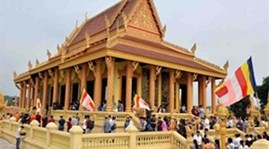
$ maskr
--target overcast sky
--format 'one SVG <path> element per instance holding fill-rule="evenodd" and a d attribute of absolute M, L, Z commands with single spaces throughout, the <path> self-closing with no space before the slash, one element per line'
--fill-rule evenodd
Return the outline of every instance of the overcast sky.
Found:
<path fill-rule="evenodd" d="M 154 0 L 157 9 L 163 25 L 167 25 L 166 40 L 186 48 L 190 49 L 194 43 L 197 43 L 197 56 L 221 66 L 228 60 L 230 61 L 229 73 L 231 73 L 252 55 L 257 83 L 261 84 L 262 78 L 269 75 L 269 4 L 268 0 Z M 34 65 L 36 57 L 41 61 L 47 60 L 46 49 L 49 49 L 55 55 L 57 44 L 61 44 L 74 28 L 76 20 L 82 23 L 86 10 L 90 18 L 120 0 L 81 0 L 77 1 L 71 0 L 23 0 L 0 0 L 0 90 L 9 95 L 20 95 L 13 82 L 13 70 L 16 70 L 17 74 L 24 72 L 28 70 L 28 61 L 31 60 Z"/>

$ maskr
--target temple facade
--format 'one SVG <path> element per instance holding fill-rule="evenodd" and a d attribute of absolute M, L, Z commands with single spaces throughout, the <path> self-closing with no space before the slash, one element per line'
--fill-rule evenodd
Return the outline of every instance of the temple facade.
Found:
<path fill-rule="evenodd" d="M 160 105 L 168 105 L 169 112 L 178 112 L 182 105 L 186 106 L 187 112 L 191 112 L 194 100 L 198 100 L 198 104 L 206 108 L 207 104 L 207 99 L 211 97 L 212 103 L 211 108 L 214 113 L 216 110 L 216 101 L 214 93 L 216 86 L 216 80 L 220 80 L 224 79 L 227 73 L 228 63 L 222 68 L 199 58 L 195 56 L 196 44 L 189 50 L 168 42 L 164 40 L 166 27 L 161 24 L 158 14 L 154 5 L 153 0 L 123 0 L 90 19 L 85 16 L 85 21 L 80 25 L 76 25 L 75 29 L 66 39 L 64 43 L 57 47 L 57 54 L 53 55 L 47 50 L 47 61 L 43 62 L 36 61 L 35 66 L 29 61 L 29 70 L 18 75 L 14 71 L 14 81 L 20 90 L 20 98 L 19 107 L 27 109 L 36 104 L 37 97 L 41 100 L 43 109 L 56 103 L 61 104 L 64 110 L 68 110 L 71 103 L 79 100 L 84 88 L 89 93 L 98 107 L 102 101 L 106 101 L 107 106 L 105 111 L 112 111 L 114 104 L 120 99 L 124 106 L 126 112 L 131 112 L 134 94 L 137 94 L 148 102 L 153 110 Z M 198 99 L 193 99 L 193 84 L 198 81 Z M 211 95 L 207 98 L 207 88 L 211 89 Z"/>

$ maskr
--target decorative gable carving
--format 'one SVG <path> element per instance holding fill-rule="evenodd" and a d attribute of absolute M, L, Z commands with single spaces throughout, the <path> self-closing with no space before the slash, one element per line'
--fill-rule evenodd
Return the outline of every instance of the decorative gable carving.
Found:
<path fill-rule="evenodd" d="M 157 24 L 155 20 L 151 9 L 147 1 L 144 0 L 140 5 L 138 9 L 135 13 L 130 24 L 131 26 L 139 28 L 148 32 L 155 33 L 153 34 L 157 35 L 155 34 L 160 35 L 160 33 L 158 29 Z"/>

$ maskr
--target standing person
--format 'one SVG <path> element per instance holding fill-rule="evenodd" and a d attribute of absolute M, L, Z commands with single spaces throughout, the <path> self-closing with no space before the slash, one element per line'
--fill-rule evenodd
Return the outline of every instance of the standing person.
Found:
<path fill-rule="evenodd" d="M 36 120 L 40 123 L 38 124 L 41 124 L 41 114 L 40 116 L 39 112 L 37 112 L 36 116 Z"/>
<path fill-rule="evenodd" d="M 147 122 L 145 118 L 144 117 L 140 117 L 140 131 L 142 132 L 146 130 Z"/>
<path fill-rule="evenodd" d="M 168 124 L 166 118 L 167 117 L 164 117 L 162 123 L 161 128 L 162 126 L 162 131 L 168 131 Z"/>
<path fill-rule="evenodd" d="M 201 148 L 202 148 L 202 135 L 200 134 L 200 130 L 199 132 L 198 130 L 196 135 L 194 135 L 193 139 L 196 140 L 197 140 L 198 147 Z"/>
<path fill-rule="evenodd" d="M 183 104 L 181 108 L 181 112 L 180 110 L 181 113 L 186 113 L 187 111 L 186 110 L 186 106 Z"/>
<path fill-rule="evenodd" d="M 125 123 L 124 124 L 124 131 L 130 124 L 130 118 L 129 115 L 126 119 Z"/>
<path fill-rule="evenodd" d="M 42 127 L 46 127 L 47 123 L 48 123 L 48 118 L 45 114 L 42 119 Z"/>
<path fill-rule="evenodd" d="M 240 134 L 236 134 L 235 137 L 237 137 L 233 140 L 234 148 L 235 149 L 239 149 L 240 145 L 240 141 L 242 140 L 240 136 Z"/>
<path fill-rule="evenodd" d="M 162 121 L 161 117 L 158 118 L 157 127 L 157 131 L 162 131 L 162 125 L 163 121 Z"/>
<path fill-rule="evenodd" d="M 116 132 L 117 125 L 116 122 L 114 115 L 112 118 L 111 127 L 111 132 Z"/>
<path fill-rule="evenodd" d="M 233 139 L 232 138 L 228 138 L 228 142 L 226 148 L 229 149 L 234 149 Z"/>
<path fill-rule="evenodd" d="M 203 149 L 214 149 L 213 143 L 212 145 L 207 137 L 204 142 L 205 143 L 203 147 Z"/>
<path fill-rule="evenodd" d="M 104 133 L 111 133 L 111 126 L 110 121 L 107 116 L 106 118 L 105 116 L 104 127 Z"/>
<path fill-rule="evenodd" d="M 25 135 L 24 131 L 23 133 L 24 126 L 20 126 L 17 131 L 16 136 L 16 149 L 19 149 L 20 147 L 21 137 Z"/>
<path fill-rule="evenodd" d="M 65 120 L 62 115 L 61 117 L 60 115 L 60 120 L 58 121 L 59 125 L 59 126 L 58 130 L 61 131 L 65 130 L 64 129 Z"/>
<path fill-rule="evenodd" d="M 156 124 L 157 126 L 156 121 L 156 115 L 154 113 L 150 119 L 150 122 L 151 126 L 153 129 L 153 131 L 156 131 Z"/>
<path fill-rule="evenodd" d="M 82 126 L 83 132 L 83 134 L 85 134 L 87 130 L 87 128 L 89 121 L 89 117 L 87 116 L 85 116 L 85 120 L 84 118 Z"/>
<path fill-rule="evenodd" d="M 51 115 L 49 119 L 48 118 L 48 123 L 52 122 L 56 122 L 55 121 L 52 115 Z"/>
<path fill-rule="evenodd" d="M 118 101 L 118 107 L 117 105 L 118 112 L 123 112 L 124 108 L 123 103 L 122 104 L 121 100 Z"/>
<path fill-rule="evenodd" d="M 72 127 L 71 120 L 73 119 L 69 118 L 67 124 L 67 132 L 69 132 L 69 131 Z"/>
<path fill-rule="evenodd" d="M 71 122 L 72 126 L 74 126 L 78 125 L 78 119 L 74 116 L 73 115 Z"/>

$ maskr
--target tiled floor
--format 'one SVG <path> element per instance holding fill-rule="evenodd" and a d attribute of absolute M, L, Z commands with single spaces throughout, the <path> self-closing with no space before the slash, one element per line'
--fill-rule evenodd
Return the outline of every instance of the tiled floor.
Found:
<path fill-rule="evenodd" d="M 13 144 L 11 144 L 7 141 L 1 138 L 0 139 L 0 149 L 15 149 L 15 145 Z"/>

